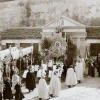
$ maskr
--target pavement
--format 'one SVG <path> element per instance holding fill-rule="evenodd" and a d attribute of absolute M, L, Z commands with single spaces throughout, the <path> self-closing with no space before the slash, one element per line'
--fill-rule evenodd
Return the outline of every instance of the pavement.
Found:
<path fill-rule="evenodd" d="M 63 81 L 62 86 L 62 88 L 60 96 L 63 94 L 64 94 L 67 95 L 67 91 L 71 90 L 70 91 L 72 92 L 73 90 L 73 93 L 74 94 L 76 94 L 76 93 L 76 92 L 74 92 L 75 91 L 77 91 L 77 94 L 78 93 L 82 93 L 81 92 L 89 94 L 87 92 L 91 91 L 95 91 L 95 89 L 100 89 L 100 78 L 98 77 L 93 77 L 95 78 L 89 77 L 88 77 L 84 78 L 85 79 L 81 82 L 83 83 L 78 84 L 74 87 L 72 88 L 68 88 Z M 24 93 L 26 98 L 22 99 L 25 100 L 38 100 L 38 92 L 37 88 L 33 91 L 29 93 L 28 92 L 27 88 L 26 90 L 25 87 L 23 87 L 22 90 Z M 61 99 L 65 96 L 63 95 L 63 97 L 60 97 L 60 99 L 54 98 L 50 100 L 60 100 Z M 85 96 L 86 96 L 88 95 L 84 95 L 84 97 L 86 100 Z M 75 100 L 82 100 L 78 98 L 78 99 Z M 80 95 L 81 97 L 81 94 L 78 94 L 76 95 Z M 69 97 L 69 96 L 70 95 L 66 96 Z M 95 93 L 94 96 L 95 98 Z M 73 95 L 73 97 L 75 96 Z M 66 99 L 68 99 L 67 97 Z M 63 100 L 65 100 L 64 98 Z M 73 100 L 75 99 L 71 99 Z"/>

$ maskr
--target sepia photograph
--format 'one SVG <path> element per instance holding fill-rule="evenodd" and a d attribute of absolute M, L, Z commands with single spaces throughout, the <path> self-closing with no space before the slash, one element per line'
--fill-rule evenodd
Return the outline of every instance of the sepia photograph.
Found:
<path fill-rule="evenodd" d="M 0 100 L 100 100 L 100 0 L 0 0 Z"/>

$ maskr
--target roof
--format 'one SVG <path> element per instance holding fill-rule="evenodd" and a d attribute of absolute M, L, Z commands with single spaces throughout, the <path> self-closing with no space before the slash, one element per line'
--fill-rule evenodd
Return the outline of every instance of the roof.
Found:
<path fill-rule="evenodd" d="M 87 39 L 100 39 L 100 27 L 90 27 L 86 29 L 87 33 Z"/>
<path fill-rule="evenodd" d="M 2 32 L 0 32 L 1 38 L 2 39 L 40 39 L 42 36 L 40 32 L 41 32 L 41 29 L 35 29 L 21 28 L 16 28 L 14 29 L 9 29 Z"/>
<path fill-rule="evenodd" d="M 49 23 L 42 27 L 45 28 L 53 28 L 58 27 L 59 23 L 63 25 L 61 26 L 67 28 L 73 27 L 72 28 L 76 27 L 75 28 L 77 27 L 78 28 L 82 27 L 80 28 L 85 28 L 85 25 L 82 24 L 72 19 L 65 16 L 61 16 L 60 18 Z"/>

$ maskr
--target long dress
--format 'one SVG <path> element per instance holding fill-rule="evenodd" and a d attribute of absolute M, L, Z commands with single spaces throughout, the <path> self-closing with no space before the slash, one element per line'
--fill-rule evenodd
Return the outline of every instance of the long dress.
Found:
<path fill-rule="evenodd" d="M 62 76 L 63 81 L 65 81 L 67 69 L 67 66 L 65 65 L 63 65 L 63 69 Z"/>
<path fill-rule="evenodd" d="M 45 80 L 46 79 L 41 78 L 39 81 L 38 90 L 38 94 L 39 98 L 46 99 L 50 98 L 49 97 L 49 93 L 47 84 Z"/>
<path fill-rule="evenodd" d="M 41 65 L 46 72 L 47 70 L 47 64 L 43 64 Z"/>
<path fill-rule="evenodd" d="M 35 65 L 34 68 L 34 72 L 36 78 L 37 74 L 37 73 L 39 69 L 39 65 Z"/>
<path fill-rule="evenodd" d="M 43 69 L 39 69 L 37 73 L 37 78 L 41 78 L 41 76 L 45 76 L 46 74 L 45 70 Z"/>
<path fill-rule="evenodd" d="M 77 77 L 78 82 L 79 81 L 83 80 L 83 66 L 82 62 L 77 62 L 75 68 L 76 75 Z"/>
<path fill-rule="evenodd" d="M 76 73 L 75 73 L 73 68 L 68 68 L 66 76 L 66 82 L 65 80 L 66 84 L 66 85 L 71 86 L 76 85 L 77 84 L 77 80 Z"/>
<path fill-rule="evenodd" d="M 12 92 L 15 92 L 15 86 L 16 84 L 21 82 L 20 77 L 16 74 L 15 73 L 12 77 Z"/>
<path fill-rule="evenodd" d="M 23 93 L 22 93 L 20 84 L 16 84 L 15 87 L 16 92 L 15 93 L 15 100 L 22 100 L 24 97 Z"/>
<path fill-rule="evenodd" d="M 3 73 L 2 73 L 0 69 L 0 81 L 1 81 Z"/>
<path fill-rule="evenodd" d="M 59 96 L 59 93 L 61 89 L 61 84 L 59 76 L 59 72 L 60 71 L 56 70 L 54 72 L 53 70 L 52 76 L 50 81 L 49 94 L 55 96 Z"/>
<path fill-rule="evenodd" d="M 13 97 L 11 89 L 10 82 L 7 80 L 5 80 L 4 83 L 3 96 L 4 99 L 12 99 Z"/>
<path fill-rule="evenodd" d="M 36 86 L 35 80 L 35 76 L 34 73 L 28 72 L 26 78 L 26 88 L 30 90 L 28 91 L 33 90 L 34 90 L 34 89 Z"/>

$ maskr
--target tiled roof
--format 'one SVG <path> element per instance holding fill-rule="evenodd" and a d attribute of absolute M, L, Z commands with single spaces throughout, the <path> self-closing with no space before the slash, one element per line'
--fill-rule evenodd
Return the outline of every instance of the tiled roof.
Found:
<path fill-rule="evenodd" d="M 87 38 L 90 39 L 100 39 L 100 27 L 91 27 L 86 29 L 87 31 Z"/>
<path fill-rule="evenodd" d="M 5 31 L 1 32 L 0 31 L 1 39 L 40 39 L 42 36 L 40 32 L 42 31 L 39 29 L 28 29 L 24 28 L 26 29 L 22 28 L 24 29 L 9 29 Z"/>

